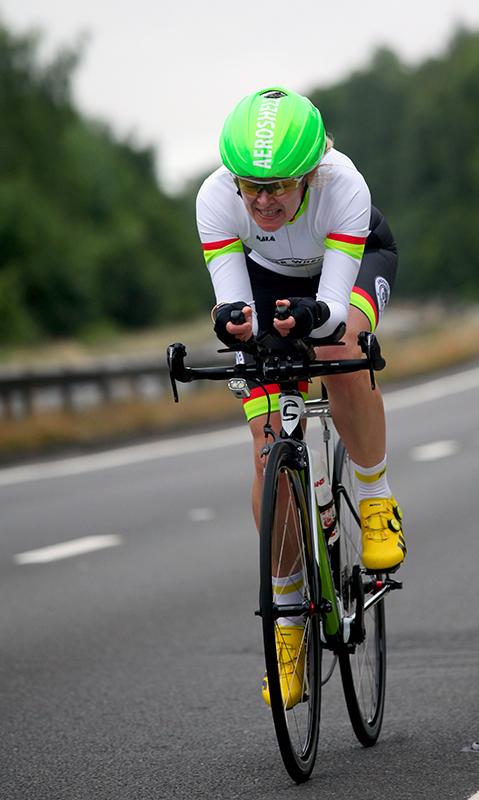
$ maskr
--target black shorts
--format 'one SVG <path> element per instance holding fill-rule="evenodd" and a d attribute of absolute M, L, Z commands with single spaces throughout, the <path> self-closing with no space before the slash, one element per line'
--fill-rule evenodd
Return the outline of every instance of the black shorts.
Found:
<path fill-rule="evenodd" d="M 397 270 L 397 249 L 392 234 L 384 217 L 376 208 L 372 206 L 370 227 L 371 231 L 367 239 L 359 273 L 350 298 L 350 304 L 360 309 L 369 320 L 371 331 L 375 330 L 389 301 Z M 289 297 L 316 297 L 320 274 L 312 278 L 285 276 L 262 267 L 245 254 L 257 312 L 259 330 L 264 331 L 271 330 L 276 300 Z"/>

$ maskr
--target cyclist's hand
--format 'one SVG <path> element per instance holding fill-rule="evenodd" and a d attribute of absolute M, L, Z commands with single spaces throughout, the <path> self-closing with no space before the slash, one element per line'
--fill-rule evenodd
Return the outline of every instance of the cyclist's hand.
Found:
<path fill-rule="evenodd" d="M 319 304 L 314 298 L 308 297 L 302 298 L 292 298 L 276 301 L 276 306 L 288 306 L 290 314 L 286 319 L 278 319 L 276 316 L 272 323 L 281 336 L 286 336 L 290 334 L 296 338 L 303 338 L 309 335 L 314 328 L 318 327 L 322 323 L 321 314 L 323 303 Z"/>
<path fill-rule="evenodd" d="M 288 309 L 288 316 L 282 313 L 280 317 L 276 316 L 273 320 L 273 324 L 277 332 L 283 337 L 287 336 L 296 325 L 296 321 L 290 310 L 291 303 L 289 299 L 282 300 L 276 300 L 276 308 L 282 307 Z"/>
<path fill-rule="evenodd" d="M 228 345 L 237 343 L 237 341 L 247 342 L 252 336 L 253 332 L 252 313 L 252 308 L 242 301 L 239 302 L 222 304 L 217 311 L 215 321 L 214 330 L 219 339 L 224 343 Z M 239 324 L 231 321 L 231 313 L 236 311 L 235 316 L 239 316 L 238 311 L 241 315 Z"/>
<path fill-rule="evenodd" d="M 251 306 L 244 305 L 241 310 L 244 318 L 244 322 L 240 324 L 236 324 L 230 320 L 226 325 L 226 330 L 242 342 L 247 342 L 253 336 L 253 314 Z"/>

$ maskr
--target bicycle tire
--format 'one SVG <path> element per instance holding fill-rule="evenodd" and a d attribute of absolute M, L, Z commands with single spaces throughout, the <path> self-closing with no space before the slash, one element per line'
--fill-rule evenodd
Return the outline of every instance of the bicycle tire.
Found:
<path fill-rule="evenodd" d="M 320 589 L 307 502 L 298 466 L 296 449 L 291 442 L 277 441 L 269 454 L 265 475 L 260 527 L 260 603 L 266 668 L 273 720 L 280 752 L 287 771 L 294 782 L 301 783 L 308 779 L 314 767 L 318 745 L 321 699 L 321 649 L 319 613 L 314 613 L 314 609 L 319 609 Z M 311 612 L 305 615 L 304 650 L 303 700 L 292 708 L 286 708 L 281 693 L 276 642 L 277 622 L 277 608 L 274 604 L 273 577 L 281 573 L 281 558 L 285 548 L 285 541 L 291 541 L 295 538 L 304 578 L 303 597 Z"/>
<path fill-rule="evenodd" d="M 382 600 L 364 614 L 365 637 L 362 643 L 343 650 L 339 653 L 339 663 L 344 694 L 351 723 L 357 738 L 366 747 L 374 745 L 380 733 L 384 713 L 386 676 L 386 626 L 384 601 Z M 340 537 L 334 556 L 335 561 L 333 570 L 335 577 L 337 590 L 342 600 L 346 616 L 353 614 L 355 606 L 353 571 L 360 571 L 360 581 L 364 573 L 361 563 L 362 542 L 360 522 L 354 488 L 354 473 L 348 454 L 343 443 L 339 441 L 336 449 L 333 486 L 336 503 Z"/>

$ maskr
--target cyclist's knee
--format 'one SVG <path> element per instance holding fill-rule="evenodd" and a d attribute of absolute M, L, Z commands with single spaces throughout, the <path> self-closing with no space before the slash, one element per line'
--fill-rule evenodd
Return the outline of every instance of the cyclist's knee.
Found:
<path fill-rule="evenodd" d="M 346 331 L 341 345 L 334 345 L 318 348 L 316 352 L 318 359 L 322 360 L 351 359 L 361 358 L 363 354 L 358 342 L 358 336 L 361 331 L 369 330 L 369 322 L 366 316 L 358 309 L 351 306 L 348 319 Z M 355 386 L 369 380 L 367 373 L 365 372 L 353 372 L 335 375 L 326 376 L 322 379 L 330 390 L 334 386 L 354 389 Z"/>
<path fill-rule="evenodd" d="M 316 349 L 316 357 L 321 360 L 352 359 L 361 357 L 361 350 L 358 341 L 359 330 L 348 327 L 340 345 L 335 345 L 323 346 Z"/>

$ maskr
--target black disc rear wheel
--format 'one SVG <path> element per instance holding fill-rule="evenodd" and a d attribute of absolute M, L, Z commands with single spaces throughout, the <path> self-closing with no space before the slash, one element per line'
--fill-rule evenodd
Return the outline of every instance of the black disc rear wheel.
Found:
<path fill-rule="evenodd" d="M 319 623 L 319 595 L 318 576 L 313 553 L 312 533 L 301 475 L 295 461 L 296 455 L 292 445 L 285 442 L 276 442 L 269 456 L 265 476 L 260 529 L 260 568 L 261 576 L 260 599 L 267 678 L 274 725 L 281 754 L 288 773 L 298 783 L 307 780 L 313 768 L 316 756 L 319 732 L 321 689 L 321 649 Z M 274 589 L 275 579 L 295 575 L 301 572 L 302 576 L 301 599 L 296 601 L 296 607 L 289 606 L 289 619 L 303 627 L 301 655 L 294 667 L 301 687 L 302 700 L 290 708 L 281 691 L 278 657 L 282 638 L 280 621 L 284 624 L 284 616 L 280 617 L 279 601 Z"/>

